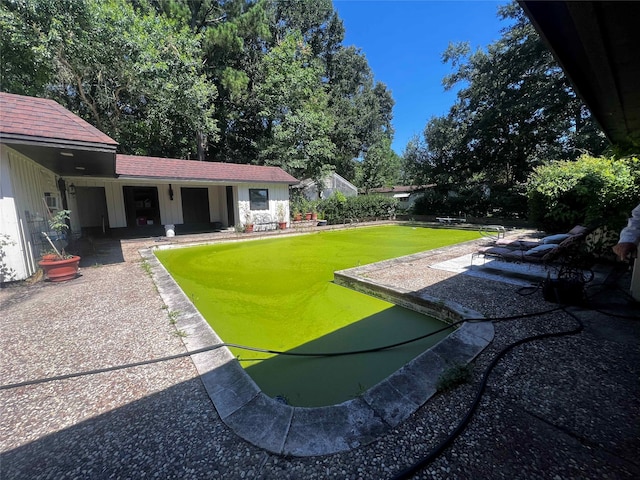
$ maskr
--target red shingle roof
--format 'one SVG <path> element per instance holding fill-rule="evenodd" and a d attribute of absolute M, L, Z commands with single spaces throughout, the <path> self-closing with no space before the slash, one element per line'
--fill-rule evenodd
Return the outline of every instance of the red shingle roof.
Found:
<path fill-rule="evenodd" d="M 57 103 L 53 100 L 12 94 L 0 92 L 0 136 L 6 139 L 60 142 L 66 144 L 73 143 L 116 146 L 117 142 Z M 116 175 L 141 178 L 152 178 L 194 180 L 223 182 L 276 183 L 295 184 L 299 181 L 278 167 L 223 163 L 204 162 L 153 157 L 116 155 Z"/>
<path fill-rule="evenodd" d="M 63 107 L 55 101 L 48 99 L 24 96 L 0 92 L 0 136 L 7 138 L 23 138 L 37 140 L 58 140 L 66 143 L 73 142 L 96 144 L 117 145 L 116 141 Z"/>
<path fill-rule="evenodd" d="M 206 162 L 189 160 L 169 159 L 156 157 L 134 156 L 117 154 L 116 159 L 116 175 L 128 177 L 194 180 L 226 182 L 269 183 L 278 183 L 295 184 L 299 181 L 278 167 L 214 162 Z"/>

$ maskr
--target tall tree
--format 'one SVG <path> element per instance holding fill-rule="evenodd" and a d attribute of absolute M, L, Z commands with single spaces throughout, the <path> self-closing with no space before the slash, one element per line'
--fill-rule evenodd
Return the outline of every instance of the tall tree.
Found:
<path fill-rule="evenodd" d="M 300 32 L 306 44 L 310 47 L 313 56 L 318 56 L 326 50 L 325 40 L 327 30 L 331 20 L 335 15 L 331 0 L 306 0 L 288 1 L 274 0 L 267 3 L 271 14 L 272 28 L 277 43 L 283 41 L 286 36 L 295 31 Z"/>
<path fill-rule="evenodd" d="M 479 182 L 511 188 L 522 184 L 535 166 L 548 159 L 575 159 L 585 148 L 598 155 L 605 147 L 605 138 L 599 134 L 586 108 L 573 92 L 565 76 L 519 6 L 515 2 L 499 8 L 499 17 L 512 23 L 503 32 L 502 37 L 484 50 L 471 51 L 468 44 L 451 44 L 443 55 L 443 61 L 450 63 L 455 70 L 442 81 L 446 89 L 461 85 L 456 101 L 447 116 L 432 118 L 427 124 L 424 134 L 425 146 L 421 156 L 424 166 L 432 180 L 463 185 L 472 178 Z"/>
<path fill-rule="evenodd" d="M 1 52 L 3 56 L 1 88 L 8 91 L 54 97 L 119 141 L 123 152 L 173 156 L 243 163 L 281 163 L 299 173 L 316 177 L 333 169 L 353 181 L 357 164 L 382 136 L 392 139 L 391 118 L 394 99 L 384 84 L 375 81 L 364 54 L 353 47 L 343 47 L 344 26 L 329 0 L 90 0 L 0 0 Z M 280 73 L 273 67 L 292 37 L 296 37 L 298 52 L 289 56 Z M 297 161 L 290 151 L 279 160 L 275 156 L 299 138 Z M 307 90 L 300 89 L 300 79 L 312 80 L 313 87 Z"/>
<path fill-rule="evenodd" d="M 124 0 L 82 0 L 71 2 L 56 0 L 4 1 L 2 5 L 3 16 L 30 33 L 30 38 L 38 42 L 29 46 L 49 61 L 43 71 L 49 72 L 48 78 L 42 82 L 41 91 L 32 93 L 53 97 L 118 141 L 122 152 L 153 155 L 193 158 L 197 151 L 197 132 L 203 132 L 214 137 L 216 130 L 212 114 L 216 88 L 208 83 L 200 71 L 199 48 L 200 38 L 166 17 L 157 15 L 143 3 L 136 8 Z M 41 67 L 36 60 L 34 68 Z"/>
<path fill-rule="evenodd" d="M 242 0 L 235 0 L 224 3 L 224 19 L 216 24 L 209 25 L 204 33 L 203 56 L 208 77 L 217 87 L 219 94 L 216 104 L 216 118 L 220 131 L 219 137 L 211 142 L 210 155 L 214 160 L 238 163 L 250 163 L 258 158 L 258 147 L 266 133 L 259 119 L 260 106 L 256 96 L 256 88 L 262 83 L 264 74 L 262 64 L 265 55 L 272 47 L 272 39 L 267 8 L 263 0 L 256 3 Z"/>
<path fill-rule="evenodd" d="M 391 141 L 389 137 L 385 135 L 380 135 L 378 141 L 374 142 L 366 152 L 362 161 L 357 166 L 357 174 L 356 179 L 358 186 L 362 187 L 367 193 L 372 189 L 385 186 L 389 187 L 397 184 L 400 178 L 400 174 L 401 158 L 391 148 Z"/>
<path fill-rule="evenodd" d="M 321 79 L 322 70 L 317 59 L 313 56 L 310 48 L 304 41 L 301 34 L 296 32 L 286 36 L 279 45 L 267 54 L 264 62 L 265 72 L 263 84 L 258 87 L 257 94 L 263 108 L 259 116 L 271 135 L 265 138 L 264 143 L 260 151 L 260 160 L 267 164 L 279 166 L 294 175 L 301 177 L 309 177 L 319 182 L 329 171 L 335 147 L 330 138 L 329 134 L 333 127 L 333 119 L 326 106 L 327 99 Z"/>
<path fill-rule="evenodd" d="M 332 167 L 341 175 L 350 180 L 355 180 L 357 163 L 355 159 L 360 158 L 380 137 L 381 132 L 392 138 L 393 134 L 391 126 L 393 100 L 385 85 L 374 81 L 372 72 L 365 57 L 358 48 L 342 46 L 344 35 L 344 25 L 333 8 L 330 0 L 302 0 L 297 2 L 276 1 L 268 2 L 271 8 L 274 37 L 280 39 L 294 31 L 300 31 L 305 42 L 311 48 L 311 53 L 319 62 L 319 66 L 323 69 L 322 78 L 327 88 L 329 114 L 333 117 L 335 124 L 330 135 L 332 142 L 335 146 L 334 155 L 328 159 Z"/>
<path fill-rule="evenodd" d="M 43 2 L 39 5 L 35 2 L 14 2 L 3 0 L 0 4 L 0 57 L 0 90 L 7 92 L 25 95 L 37 96 L 42 94 L 54 75 L 55 68 L 51 58 L 51 52 L 46 48 L 47 38 L 47 33 L 51 28 L 52 21 L 65 15 L 67 9 L 75 9 L 83 7 L 75 4 L 66 6 L 59 2 Z"/>
<path fill-rule="evenodd" d="M 336 171 L 349 180 L 355 180 L 355 159 L 362 157 L 370 147 L 380 140 L 382 134 L 392 139 L 393 133 L 391 125 L 393 107 L 394 103 L 390 93 L 384 84 L 375 81 L 366 59 L 360 50 L 354 47 L 342 47 L 335 52 L 329 65 L 328 76 L 329 105 L 337 124 L 331 136 L 337 147 L 337 154 L 334 160 Z"/>
<path fill-rule="evenodd" d="M 216 0 L 149 0 L 149 4 L 156 9 L 156 11 L 178 21 L 182 25 L 188 25 L 190 29 L 197 33 L 203 33 L 209 26 L 218 24 L 226 18 L 226 13 L 222 5 L 224 2 Z M 132 3 L 139 3 L 135 0 L 132 0 Z"/>

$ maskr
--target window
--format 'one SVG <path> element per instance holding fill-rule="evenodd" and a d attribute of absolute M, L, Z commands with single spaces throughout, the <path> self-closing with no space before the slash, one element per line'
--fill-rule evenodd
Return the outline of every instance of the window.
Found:
<path fill-rule="evenodd" d="M 45 192 L 44 195 L 45 202 L 49 210 L 57 210 L 58 208 L 58 200 L 57 196 L 55 196 L 48 192 Z"/>
<path fill-rule="evenodd" d="M 269 204 L 268 189 L 249 189 L 250 210 L 269 210 Z"/>

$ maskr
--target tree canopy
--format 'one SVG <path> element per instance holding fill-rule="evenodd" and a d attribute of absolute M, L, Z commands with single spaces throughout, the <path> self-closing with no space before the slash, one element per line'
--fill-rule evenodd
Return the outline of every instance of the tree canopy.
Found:
<path fill-rule="evenodd" d="M 409 181 L 417 183 L 435 182 L 446 191 L 472 191 L 476 198 L 487 197 L 489 191 L 497 193 L 511 192 L 512 198 L 502 204 L 504 196 L 476 204 L 478 214 L 490 204 L 496 209 L 515 209 L 508 213 L 522 213 L 526 208 L 526 198 L 522 186 L 534 168 L 548 160 L 572 160 L 587 151 L 597 155 L 603 152 L 607 143 L 585 106 L 576 96 L 564 74 L 519 6 L 513 2 L 499 9 L 499 16 L 511 24 L 503 30 L 501 38 L 483 50 L 472 51 L 467 43 L 450 44 L 443 54 L 443 61 L 451 64 L 453 72 L 442 80 L 446 90 L 459 85 L 456 101 L 447 115 L 430 119 L 425 127 L 422 138 L 412 139 L 404 154 L 404 171 Z"/>
<path fill-rule="evenodd" d="M 243 163 L 278 165 L 294 175 L 318 180 L 332 169 L 355 181 L 357 167 L 371 147 L 392 139 L 391 123 L 393 103 L 390 91 L 375 80 L 364 55 L 354 47 L 343 46 L 344 27 L 330 0 L 301 0 L 296 2 L 269 0 L 0 0 L 0 16 L 2 63 L 0 90 L 15 93 L 53 98 L 118 141 L 123 153 Z M 378 155 L 369 155 L 371 168 Z"/>
<path fill-rule="evenodd" d="M 549 160 L 573 160 L 583 153 L 601 154 L 607 142 L 519 6 L 515 2 L 500 8 L 498 13 L 508 24 L 498 41 L 474 52 L 466 43 L 450 44 L 442 58 L 452 66 L 452 73 L 443 80 L 444 88 L 458 88 L 457 99 L 447 115 L 429 119 L 422 136 L 411 139 L 401 159 L 391 150 L 393 97 L 386 85 L 375 80 L 363 51 L 344 44 L 344 25 L 329 0 L 0 0 L 0 53 L 0 91 L 53 98 L 118 141 L 122 153 L 229 162 L 278 165 L 297 177 L 319 179 L 332 170 L 366 190 L 399 183 L 416 184 L 437 183 L 431 197 L 448 210 L 447 198 L 453 198 L 469 212 L 483 213 L 489 208 L 509 215 L 526 211 L 525 182 L 533 169 Z"/>
<path fill-rule="evenodd" d="M 640 162 L 636 157 L 614 158 L 583 155 L 574 161 L 559 161 L 542 165 L 535 168 L 527 187 L 530 201 L 529 206 L 531 219 L 547 231 L 565 231 L 577 224 L 594 225 L 606 225 L 617 232 L 625 225 L 630 211 L 637 205 L 640 194 Z"/>
<path fill-rule="evenodd" d="M 206 80 L 200 69 L 199 49 L 200 37 L 166 17 L 158 16 L 150 8 L 140 5 L 136 8 L 125 0 L 85 1 L 68 2 L 63 0 L 22 0 L 3 3 L 1 21 L 2 27 L 14 33 L 2 39 L 3 62 L 2 89 L 14 93 L 47 96 L 55 99 L 118 141 L 123 152 L 163 156 L 191 157 L 196 155 L 196 131 L 215 137 L 217 129 L 211 115 L 217 88 Z M 25 72 L 35 72 L 34 80 L 25 79 Z"/>

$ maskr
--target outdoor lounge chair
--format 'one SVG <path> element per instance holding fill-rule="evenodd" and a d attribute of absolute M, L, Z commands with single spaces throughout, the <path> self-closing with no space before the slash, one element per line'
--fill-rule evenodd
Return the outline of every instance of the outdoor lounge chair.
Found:
<path fill-rule="evenodd" d="M 592 229 L 588 227 L 577 225 L 565 234 L 559 234 L 549 235 L 537 240 L 515 239 L 517 240 L 502 238 L 495 241 L 493 245 L 495 247 L 507 248 L 513 250 L 529 250 L 542 245 L 557 245 L 573 237 L 588 234 Z M 538 256 L 539 253 L 548 251 L 551 247 L 544 247 L 532 253 Z"/>
<path fill-rule="evenodd" d="M 474 268 L 474 258 L 482 257 L 484 262 L 481 267 L 496 270 L 500 270 L 508 273 L 536 277 L 541 280 L 542 291 L 545 300 L 556 303 L 569 304 L 581 304 L 584 299 L 584 285 L 594 279 L 594 273 L 592 269 L 594 258 L 584 252 L 584 241 L 587 236 L 586 232 L 570 236 L 558 244 L 548 244 L 543 243 L 527 250 L 522 250 L 497 246 L 489 247 L 473 254 L 471 258 L 471 267 Z M 518 269 L 519 266 L 527 266 L 522 270 Z"/>
<path fill-rule="evenodd" d="M 589 259 L 582 254 L 582 246 L 586 237 L 592 229 L 584 227 L 575 227 L 566 234 L 545 237 L 539 242 L 529 242 L 517 241 L 504 244 L 497 242 L 494 246 L 484 247 L 472 255 L 472 265 L 474 258 L 483 257 L 484 259 L 501 260 L 511 262 L 533 263 L 550 265 L 551 264 L 589 268 Z M 549 242 L 561 240 L 558 244 Z"/>

